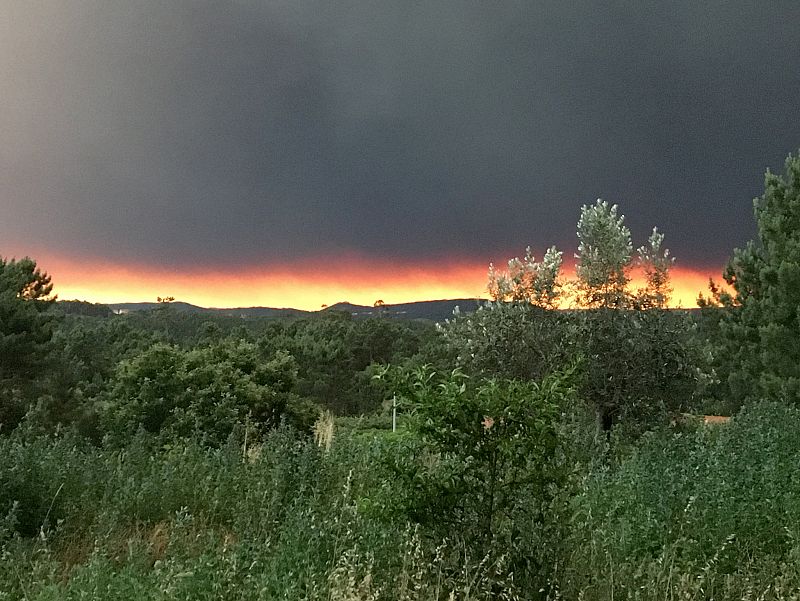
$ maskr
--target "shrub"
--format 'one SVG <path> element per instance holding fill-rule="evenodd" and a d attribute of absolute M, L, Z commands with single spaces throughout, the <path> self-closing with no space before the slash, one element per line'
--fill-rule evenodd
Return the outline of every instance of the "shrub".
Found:
<path fill-rule="evenodd" d="M 540 383 L 489 379 L 472 383 L 459 370 L 440 375 L 426 367 L 395 375 L 398 392 L 412 416 L 409 423 L 410 434 L 395 457 L 394 470 L 401 484 L 401 505 L 410 518 L 446 536 L 457 537 L 478 557 L 506 557 L 511 570 L 517 570 L 517 577 L 530 586 L 545 586 L 548 578 L 547 549 L 520 548 L 523 532 L 528 543 L 548 528 L 549 507 L 566 481 L 568 473 L 558 461 L 560 411 L 572 395 L 573 370 L 553 373 Z"/>
<path fill-rule="evenodd" d="M 149 432 L 182 437 L 196 435 L 212 445 L 221 445 L 238 427 L 251 422 L 262 431 L 276 427 L 284 416 L 295 425 L 308 431 L 316 418 L 314 405 L 291 393 L 297 376 L 297 365 L 292 356 L 284 351 L 277 351 L 266 358 L 255 344 L 241 340 L 224 339 L 213 344 L 186 351 L 159 342 L 118 367 L 106 411 L 109 430 L 130 437 L 139 427 Z"/>
<path fill-rule="evenodd" d="M 800 447 L 800 410 L 764 402 L 743 411 L 728 425 L 677 432 L 666 430 L 644 436 L 633 454 L 617 467 L 593 473 L 581 495 L 576 498 L 569 552 L 561 579 L 562 592 L 566 598 L 607 599 L 613 596 L 620 598 L 662 599 L 676 592 L 672 587 L 681 587 L 689 598 L 747 598 L 747 589 L 769 592 L 763 598 L 782 598 L 772 592 L 780 583 L 785 566 L 796 560 L 800 551 Z M 795 569 L 793 588 L 800 586 Z"/>

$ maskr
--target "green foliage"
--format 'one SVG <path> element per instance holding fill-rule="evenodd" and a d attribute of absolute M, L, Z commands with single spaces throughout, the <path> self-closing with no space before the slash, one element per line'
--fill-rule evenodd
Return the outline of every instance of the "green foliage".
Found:
<path fill-rule="evenodd" d="M 664 235 L 654 227 L 647 244 L 638 248 L 638 265 L 643 269 L 646 283 L 646 287 L 638 292 L 636 300 L 636 306 L 643 309 L 658 308 L 666 308 L 671 292 L 669 271 L 675 260 L 670 254 L 670 250 L 663 247 Z"/>
<path fill-rule="evenodd" d="M 665 412 L 689 408 L 700 378 L 699 362 L 703 355 L 697 351 L 690 320 L 664 310 L 670 294 L 669 271 L 674 261 L 663 244 L 664 236 L 654 227 L 647 244 L 638 249 L 638 263 L 647 279 L 645 288 L 631 291 L 629 273 L 632 266 L 632 244 L 630 232 L 617 212 L 617 207 L 599 199 L 595 205 L 582 207 L 578 226 L 577 281 L 572 283 L 580 310 L 554 312 L 562 288 L 558 276 L 562 256 L 552 247 L 541 264 L 535 262 L 529 251 L 524 260 L 511 259 L 507 274 L 499 274 L 490 266 L 489 290 L 495 299 L 509 302 L 490 303 L 472 315 L 456 317 L 441 329 L 451 358 L 469 372 L 535 380 L 580 359 L 584 370 L 579 395 L 596 411 L 598 424 L 607 431 L 622 419 L 632 423 L 632 433 L 665 417 Z"/>
<path fill-rule="evenodd" d="M 37 416 L 41 425 L 51 430 L 61 425 L 73 425 L 86 435 L 96 440 L 102 436 L 98 413 L 100 408 L 98 400 L 106 395 L 119 363 L 133 358 L 155 343 L 156 339 L 153 335 L 136 328 L 123 317 L 115 316 L 105 319 L 70 318 L 64 321 L 54 333 L 52 359 L 45 379 L 48 395 L 42 398 Z"/>
<path fill-rule="evenodd" d="M 312 431 L 314 425 L 320 417 L 322 410 L 319 404 L 308 398 L 291 393 L 285 393 L 285 399 L 280 418 L 297 431 L 307 433 Z"/>
<path fill-rule="evenodd" d="M 291 393 L 297 374 L 297 366 L 292 356 L 284 351 L 275 352 L 272 356 L 264 356 L 257 344 L 235 339 L 224 339 L 214 344 L 187 351 L 159 342 L 130 360 L 121 362 L 108 396 L 107 414 L 111 433 L 132 435 L 139 427 L 151 433 L 164 432 L 174 436 L 198 435 L 211 444 L 220 445 L 239 425 L 251 422 L 262 431 L 277 426 L 290 404 L 289 413 L 294 424 L 310 427 L 313 405 L 303 402 Z"/>
<path fill-rule="evenodd" d="M 722 324 L 723 346 L 721 353 L 730 365 L 726 375 L 731 394 L 738 400 L 766 397 L 796 402 L 800 399 L 800 283 L 800 156 L 787 157 L 784 175 L 766 173 L 764 194 L 754 200 L 758 239 L 749 243 L 744 249 L 737 249 L 724 274 L 725 280 L 736 291 L 730 307 L 725 313 Z"/>
<path fill-rule="evenodd" d="M 589 307 L 626 307 L 627 303 L 628 270 L 632 260 L 632 243 L 629 229 L 623 225 L 624 216 L 617 217 L 617 205 L 609 206 L 607 202 L 598 199 L 595 205 L 582 207 L 577 229 L 579 242 L 576 268 L 581 305 Z"/>
<path fill-rule="evenodd" d="M 54 300 L 51 296 L 52 288 L 50 277 L 39 269 L 34 261 L 27 257 L 20 260 L 0 258 L 0 425 L 13 428 L 26 412 L 31 390 L 37 387 L 38 372 L 48 359 L 54 316 L 49 310 Z"/>
<path fill-rule="evenodd" d="M 689 316 L 680 312 L 652 309 L 646 311 L 600 308 L 577 311 L 551 311 L 524 304 L 493 304 L 469 315 L 459 316 L 442 326 L 442 334 L 454 361 L 469 373 L 536 381 L 559 370 L 566 364 L 580 361 L 579 396 L 596 411 L 599 424 L 607 430 L 620 421 L 631 422 L 632 432 L 665 420 L 667 413 L 689 409 L 694 402 L 703 363 L 700 345 L 693 332 L 693 324 Z"/>
<path fill-rule="evenodd" d="M 524 530 L 528 542 L 542 532 L 547 520 L 547 510 L 566 481 L 567 470 L 556 459 L 560 452 L 559 425 L 561 411 L 572 396 L 573 370 L 551 374 L 540 383 L 509 380 L 484 380 L 472 385 L 466 376 L 457 370 L 447 374 L 439 374 L 424 366 L 411 372 L 401 372 L 393 377 L 404 407 L 412 414 L 408 427 L 411 437 L 408 446 L 394 459 L 395 471 L 402 485 L 400 504 L 408 516 L 443 535 L 457 536 L 478 556 L 504 554 L 525 584 L 541 586 L 546 582 L 546 571 L 543 567 L 544 548 L 539 554 L 518 548 Z"/>
<path fill-rule="evenodd" d="M 134 432 L 140 426 L 150 432 L 158 432 L 169 418 L 176 407 L 178 398 L 185 390 L 182 385 L 183 353 L 177 348 L 160 343 L 153 346 L 131 360 L 120 363 L 111 395 L 109 411 L 113 428 L 123 431 Z"/>
<path fill-rule="evenodd" d="M 701 360 L 700 352 L 691 334 L 692 320 L 684 313 L 655 309 L 640 311 L 600 308 L 574 313 L 574 318 L 577 322 L 575 345 L 583 357 L 580 396 L 595 409 L 600 423 L 606 431 L 619 422 L 630 422 L 634 431 L 665 421 L 672 414 L 691 409 L 699 379 L 698 366 Z"/>
<path fill-rule="evenodd" d="M 82 387 L 87 395 L 99 391 L 102 384 L 112 377 L 118 363 L 123 360 L 130 359 L 158 341 L 157 337 L 136 327 L 128 320 L 120 316 L 114 316 L 107 319 L 73 319 L 65 321 L 55 332 L 53 342 L 59 356 L 56 367 L 59 371 L 57 375 L 63 388 Z"/>
<path fill-rule="evenodd" d="M 596 204 L 582 207 L 577 227 L 578 247 L 576 269 L 577 280 L 565 281 L 561 279 L 562 253 L 553 246 L 547 250 L 542 262 L 536 262 L 529 246 L 523 259 L 516 258 L 509 260 L 507 272 L 499 272 L 490 263 L 487 289 L 494 301 L 529 304 L 546 309 L 556 309 L 570 299 L 575 305 L 585 308 L 645 309 L 666 307 L 671 293 L 669 272 L 675 260 L 663 245 L 664 235 L 654 227 L 645 245 L 638 248 L 636 263 L 645 276 L 646 286 L 639 290 L 630 290 L 630 271 L 634 265 L 631 232 L 624 224 L 624 216 L 618 216 L 618 207 L 598 199 Z M 571 299 L 566 293 L 574 294 Z"/>
<path fill-rule="evenodd" d="M 515 258 L 508 261 L 508 269 L 506 273 L 497 272 L 491 263 L 489 267 L 489 276 L 488 291 L 494 301 L 508 301 L 518 303 L 526 303 L 539 307 L 553 309 L 558 306 L 561 294 L 561 283 L 559 278 L 562 262 L 562 253 L 553 246 L 547 250 L 541 263 L 536 261 L 529 246 L 523 259 Z"/>
<path fill-rule="evenodd" d="M 471 375 L 497 376 L 505 378 L 538 381 L 550 374 L 561 369 L 577 355 L 574 331 L 575 323 L 574 316 L 562 311 L 553 311 L 529 304 L 519 303 L 489 303 L 473 313 L 458 315 L 441 326 L 440 331 L 448 356 L 446 361 L 454 363 Z"/>
<path fill-rule="evenodd" d="M 124 449 L 94 448 L 74 436 L 40 437 L 22 429 L 0 439 L 0 589 L 9 599 L 154 598 L 371 598 L 393 600 L 457 598 L 472 599 L 537 598 L 541 581 L 555 599 L 788 599 L 799 591 L 800 457 L 796 442 L 800 435 L 798 408 L 766 403 L 744 411 L 725 427 L 660 431 L 646 436 L 616 464 L 599 464 L 568 491 L 574 495 L 568 513 L 548 514 L 538 523 L 525 521 L 524 515 L 545 510 L 524 487 L 513 501 L 521 511 L 504 509 L 520 538 L 503 538 L 504 520 L 494 522 L 496 545 L 484 555 L 464 543 L 460 525 L 413 526 L 390 504 L 377 513 L 378 505 L 396 499 L 401 482 L 382 468 L 414 441 L 395 437 L 338 434 L 329 452 L 280 428 L 243 455 L 240 439 L 213 449 L 192 441 L 168 447 L 140 432 Z M 546 562 L 548 578 L 526 580 L 526 562 Z M 434 434 L 435 439 L 450 441 L 451 433 Z"/>
<path fill-rule="evenodd" d="M 341 415 L 368 413 L 377 410 L 383 400 L 380 389 L 373 386 L 368 369 L 371 364 L 403 361 L 415 354 L 421 347 L 421 336 L 415 328 L 393 320 L 379 318 L 355 321 L 348 317 L 334 314 L 311 319 L 272 324 L 257 342 L 264 352 L 287 351 L 296 359 L 299 368 L 295 393 L 310 398 Z"/>
<path fill-rule="evenodd" d="M 21 432 L 0 439 L 0 472 L 7 486 L 0 487 L 0 510 L 10 510 L 10 518 L 0 521 L 0 594 L 12 599 L 234 599 L 379 599 L 404 601 L 453 597 L 471 599 L 517 598 L 517 587 L 506 578 L 502 561 L 488 564 L 465 554 L 465 548 L 442 540 L 426 541 L 417 528 L 400 520 L 392 523 L 374 519 L 362 509 L 378 484 L 371 466 L 379 465 L 387 447 L 377 440 L 370 444 L 341 437 L 328 453 L 306 440 L 299 440 L 284 428 L 271 433 L 244 458 L 238 443 L 211 449 L 188 440 L 184 445 L 164 448 L 142 433 L 124 449 L 91 448 L 70 438 L 30 437 Z M 23 516 L 21 499 L 32 509 Z M 25 530 L 13 516 L 27 520 Z"/>
<path fill-rule="evenodd" d="M 113 315 L 112 309 L 107 305 L 99 303 L 91 303 L 86 301 L 72 300 L 65 301 L 61 300 L 55 305 L 58 311 L 66 315 L 72 315 L 88 317 L 95 317 L 108 318 Z"/>
<path fill-rule="evenodd" d="M 27 415 L 45 432 L 67 425 L 98 442 L 107 431 L 122 437 L 129 436 L 140 425 L 150 431 L 165 429 L 181 435 L 203 430 L 207 419 L 214 434 L 209 437 L 218 445 L 234 427 L 272 428 L 282 419 L 305 431 L 315 422 L 319 404 L 350 415 L 378 410 L 384 399 L 382 388 L 370 377 L 375 362 L 405 361 L 419 350 L 424 336 L 430 338 L 434 327 L 382 319 L 355 321 L 347 314 L 328 314 L 301 320 L 243 319 L 178 311 L 167 302 L 152 310 L 116 316 L 79 301 L 59 304 L 61 311 L 46 312 L 51 302 L 41 295 L 49 292 L 49 278 L 29 260 L 3 262 L 3 300 L 0 305 L 0 431 L 10 431 Z"/>
<path fill-rule="evenodd" d="M 800 588 L 797 560 L 800 556 L 800 465 L 800 411 L 783 405 L 764 403 L 745 410 L 728 425 L 676 431 L 665 430 L 646 436 L 633 454 L 613 469 L 595 472 L 587 482 L 584 492 L 575 499 L 570 552 L 560 579 L 564 598 L 606 599 L 613 598 L 664 599 L 669 597 L 695 599 L 788 598 Z"/>

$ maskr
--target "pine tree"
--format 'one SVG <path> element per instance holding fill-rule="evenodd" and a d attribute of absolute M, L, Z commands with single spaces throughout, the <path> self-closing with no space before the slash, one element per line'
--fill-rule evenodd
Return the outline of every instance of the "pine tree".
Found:
<path fill-rule="evenodd" d="M 47 311 L 54 300 L 50 277 L 38 269 L 35 262 L 29 258 L 6 260 L 0 256 L 0 425 L 13 426 L 22 416 L 26 409 L 28 389 L 37 382 L 40 369 L 47 357 L 52 333 L 52 315 Z"/>
<path fill-rule="evenodd" d="M 722 327 L 726 348 L 733 365 L 728 380 L 732 393 L 741 400 L 762 396 L 800 402 L 800 156 L 788 155 L 783 176 L 766 172 L 764 194 L 753 201 L 757 230 L 757 241 L 752 241 L 743 249 L 736 249 L 723 277 L 735 292 L 732 309 L 724 317 Z"/>

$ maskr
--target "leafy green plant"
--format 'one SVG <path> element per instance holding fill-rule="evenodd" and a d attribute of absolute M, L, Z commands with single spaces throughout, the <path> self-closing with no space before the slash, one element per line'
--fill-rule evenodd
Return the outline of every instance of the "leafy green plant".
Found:
<path fill-rule="evenodd" d="M 640 311 L 600 308 L 574 313 L 576 345 L 583 358 L 580 395 L 596 412 L 599 424 L 606 432 L 619 423 L 629 424 L 633 432 L 642 431 L 667 422 L 670 416 L 690 408 L 699 379 L 698 366 L 702 364 L 700 349 L 691 335 L 692 323 L 688 316 L 680 313 L 657 309 Z"/>
<path fill-rule="evenodd" d="M 254 343 L 229 338 L 187 351 L 174 346 L 158 343 L 131 359 L 120 363 L 112 386 L 109 392 L 106 413 L 109 429 L 117 435 L 130 436 L 140 427 L 151 433 L 162 432 L 171 436 L 197 435 L 212 445 L 220 445 L 239 427 L 252 424 L 262 431 L 276 427 L 284 417 L 296 426 L 309 431 L 318 413 L 316 405 L 291 393 L 297 378 L 297 364 L 293 357 L 283 350 L 266 357 Z"/>
<path fill-rule="evenodd" d="M 473 313 L 457 315 L 440 326 L 439 330 L 451 366 L 455 364 L 471 376 L 494 377 L 537 381 L 556 371 L 560 370 L 577 356 L 574 317 L 567 312 L 550 310 L 524 303 L 488 303 Z"/>
<path fill-rule="evenodd" d="M 527 569 L 524 577 L 536 579 L 543 568 L 540 555 L 516 548 L 522 530 L 541 528 L 546 520 L 548 508 L 568 475 L 556 459 L 560 443 L 558 435 L 561 409 L 573 395 L 574 369 L 551 374 L 540 383 L 489 379 L 473 383 L 459 370 L 441 374 L 424 365 L 416 370 L 394 374 L 395 387 L 410 415 L 409 436 L 395 458 L 395 471 L 401 483 L 400 503 L 408 517 L 444 535 L 457 536 L 478 556 L 506 554 L 514 568 Z"/>
<path fill-rule="evenodd" d="M 800 552 L 800 453 L 796 442 L 800 437 L 800 410 L 775 403 L 760 403 L 741 412 L 728 425 L 659 431 L 645 436 L 619 465 L 593 473 L 581 494 L 575 498 L 569 545 L 559 580 L 565 598 L 607 599 L 613 596 L 645 599 L 684 598 L 696 599 L 719 598 L 783 598 L 776 591 L 798 590 L 797 569 L 789 568 L 794 580 L 786 583 L 783 570 L 795 562 Z"/>
<path fill-rule="evenodd" d="M 0 427 L 8 430 L 16 426 L 25 414 L 34 392 L 39 388 L 39 372 L 46 363 L 50 350 L 54 322 L 57 316 L 50 311 L 55 299 L 51 294 L 53 287 L 50 276 L 38 268 L 36 262 L 27 257 L 19 260 L 0 257 Z"/>

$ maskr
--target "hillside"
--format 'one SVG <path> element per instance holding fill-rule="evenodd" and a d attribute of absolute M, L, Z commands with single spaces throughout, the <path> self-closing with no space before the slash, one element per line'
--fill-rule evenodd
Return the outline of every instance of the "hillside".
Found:
<path fill-rule="evenodd" d="M 477 299 L 447 299 L 385 305 L 379 308 L 343 302 L 336 303 L 319 311 L 308 311 L 290 308 L 254 307 L 226 308 L 207 308 L 179 301 L 168 303 L 172 309 L 180 312 L 221 315 L 245 318 L 281 318 L 309 316 L 334 311 L 346 312 L 359 319 L 379 316 L 403 320 L 419 320 L 442 321 L 452 316 L 456 306 L 463 312 L 471 312 L 477 309 L 481 301 Z M 102 315 L 112 311 L 116 313 L 124 313 L 154 310 L 164 305 L 156 302 L 141 302 L 115 303 L 107 305 L 86 303 L 75 301 L 59 301 L 58 307 L 66 313 L 78 313 L 86 315 Z"/>

